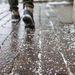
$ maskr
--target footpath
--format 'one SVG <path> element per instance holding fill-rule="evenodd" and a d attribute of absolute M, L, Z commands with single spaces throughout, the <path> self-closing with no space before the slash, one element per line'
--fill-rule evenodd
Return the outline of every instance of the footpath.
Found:
<path fill-rule="evenodd" d="M 19 23 L 11 23 L 11 15 L 9 9 L 9 5 L 7 4 L 0 4 L 0 75 L 75 75 L 75 34 L 74 25 L 72 24 L 66 24 L 62 23 L 55 13 L 52 10 L 50 6 L 45 3 L 35 3 L 34 11 L 35 29 L 25 28 L 25 25 L 21 19 Z M 22 18 L 23 12 L 22 4 L 19 4 L 19 10 Z"/>

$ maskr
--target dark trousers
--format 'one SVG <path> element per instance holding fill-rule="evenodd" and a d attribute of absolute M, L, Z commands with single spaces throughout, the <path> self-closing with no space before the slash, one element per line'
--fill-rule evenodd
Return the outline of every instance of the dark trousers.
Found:
<path fill-rule="evenodd" d="M 17 8 L 18 4 L 18 0 L 8 0 L 10 7 L 10 11 L 14 10 L 17 11 L 18 11 L 18 6 Z M 23 8 L 24 8 L 26 4 L 30 7 L 33 8 L 34 7 L 33 2 L 33 0 L 23 0 Z"/>

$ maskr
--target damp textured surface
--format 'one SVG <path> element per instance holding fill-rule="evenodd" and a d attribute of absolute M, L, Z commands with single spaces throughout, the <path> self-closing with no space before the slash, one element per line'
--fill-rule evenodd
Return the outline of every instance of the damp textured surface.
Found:
<path fill-rule="evenodd" d="M 52 10 L 51 6 L 46 4 L 47 3 L 34 3 L 34 14 L 35 25 L 35 29 L 27 28 L 25 28 L 25 25 L 23 21 L 21 20 L 17 23 L 11 23 L 11 15 L 9 9 L 9 5 L 7 4 L 1 4 L 0 7 L 1 8 L 0 15 L 1 15 L 0 18 L 0 75 L 75 75 L 75 32 L 74 25 L 72 24 L 63 24 L 57 16 Z M 22 5 L 22 4 L 19 4 L 19 10 L 21 17 L 23 12 Z"/>

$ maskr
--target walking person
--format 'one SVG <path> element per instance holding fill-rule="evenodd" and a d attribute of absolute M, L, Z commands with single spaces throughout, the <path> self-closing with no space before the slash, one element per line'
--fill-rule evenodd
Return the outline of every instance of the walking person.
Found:
<path fill-rule="evenodd" d="M 32 24 L 33 25 L 34 24 L 33 15 L 33 9 L 34 7 L 33 0 L 23 0 L 23 9 L 24 11 L 23 16 L 23 20 L 25 23 L 26 24 Z M 18 9 L 18 0 L 8 0 L 10 6 L 11 16 L 12 22 L 16 22 L 20 20 L 20 15 Z"/>

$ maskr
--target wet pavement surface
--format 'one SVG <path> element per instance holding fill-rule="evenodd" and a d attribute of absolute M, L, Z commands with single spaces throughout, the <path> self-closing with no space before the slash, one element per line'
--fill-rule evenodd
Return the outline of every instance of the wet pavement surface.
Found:
<path fill-rule="evenodd" d="M 62 23 L 58 17 L 53 12 L 51 7 L 45 3 L 39 4 L 41 3 L 36 3 L 34 9 L 34 15 L 35 25 L 35 29 L 25 28 L 25 25 L 21 19 L 20 22 L 16 23 L 11 23 L 11 15 L 9 11 L 9 4 L 0 5 L 1 10 L 0 13 L 1 16 L 0 17 L 0 75 L 75 75 L 75 32 L 74 25 L 72 24 L 66 24 Z M 22 4 L 19 4 L 19 9 L 21 17 L 22 17 L 23 12 L 22 9 Z M 5 6 L 6 5 L 6 6 L 7 9 L 4 8 Z"/>

